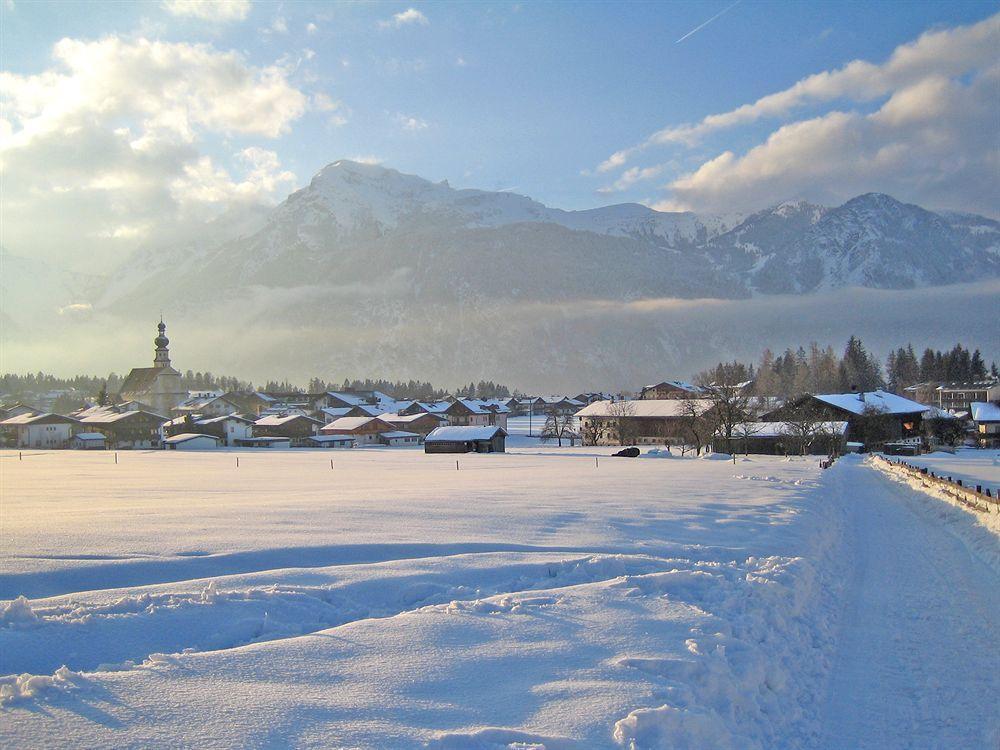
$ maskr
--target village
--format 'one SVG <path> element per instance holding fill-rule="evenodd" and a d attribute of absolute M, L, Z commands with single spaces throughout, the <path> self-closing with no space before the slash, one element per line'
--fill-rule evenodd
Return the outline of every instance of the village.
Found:
<path fill-rule="evenodd" d="M 482 398 L 453 396 L 437 400 L 398 399 L 379 390 L 325 390 L 318 392 L 187 390 L 181 387 L 181 373 L 171 365 L 165 323 L 159 322 L 152 367 L 133 368 L 115 395 L 102 394 L 100 400 L 63 414 L 36 404 L 17 402 L 0 406 L 0 437 L 7 447 L 27 449 L 145 450 L 284 449 L 422 448 L 426 453 L 504 452 L 509 436 L 559 446 L 625 446 L 622 455 L 639 455 L 639 445 L 656 452 L 835 456 L 850 452 L 880 451 L 888 454 L 909 455 L 958 446 L 995 447 L 1000 444 L 1000 381 L 996 378 L 964 383 L 926 382 L 906 387 L 901 395 L 880 388 L 837 393 L 808 393 L 789 398 L 756 395 L 753 380 L 696 384 L 670 379 L 643 387 L 637 395 L 589 391 L 576 394 Z"/>

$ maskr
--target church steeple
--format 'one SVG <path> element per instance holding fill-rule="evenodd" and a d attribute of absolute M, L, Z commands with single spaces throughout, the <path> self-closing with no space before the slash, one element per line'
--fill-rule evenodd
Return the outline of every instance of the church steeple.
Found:
<path fill-rule="evenodd" d="M 154 367 L 171 367 L 168 348 L 169 340 L 165 334 L 166 327 L 161 315 L 160 323 L 158 325 L 158 336 L 153 340 L 156 347 L 154 361 Z"/>

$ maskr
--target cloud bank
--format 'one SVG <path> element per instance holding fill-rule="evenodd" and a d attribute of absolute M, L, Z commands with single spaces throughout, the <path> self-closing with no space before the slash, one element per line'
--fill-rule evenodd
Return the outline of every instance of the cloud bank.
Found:
<path fill-rule="evenodd" d="M 717 132 L 773 120 L 781 123 L 760 143 L 741 155 L 727 150 L 667 184 L 667 196 L 656 205 L 661 208 L 709 211 L 747 210 L 795 196 L 822 201 L 840 201 L 860 192 L 878 190 L 932 206 L 978 211 L 995 217 L 998 213 L 996 124 L 1000 121 L 998 50 L 1000 46 L 1000 14 L 972 25 L 931 31 L 897 48 L 884 63 L 855 60 L 839 68 L 810 75 L 790 87 L 726 112 L 710 114 L 697 123 L 666 126 L 637 145 L 616 151 L 596 168 L 599 173 L 614 173 L 656 147 L 692 148 Z M 631 166 L 604 190 L 622 189 L 636 181 L 635 177 L 656 167 Z M 788 121 L 798 110 L 836 102 L 840 107 L 808 119 Z"/>

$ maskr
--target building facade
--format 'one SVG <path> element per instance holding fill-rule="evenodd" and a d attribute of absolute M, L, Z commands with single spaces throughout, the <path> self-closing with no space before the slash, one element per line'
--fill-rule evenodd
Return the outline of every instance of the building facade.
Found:
<path fill-rule="evenodd" d="M 144 368 L 133 368 L 123 383 L 119 393 L 119 399 L 123 401 L 138 401 L 147 405 L 155 414 L 168 415 L 177 406 L 188 399 L 188 392 L 182 388 L 180 372 L 172 367 L 169 355 L 169 340 L 165 334 L 166 327 L 162 319 L 158 325 L 158 334 L 154 340 L 155 350 L 153 366 Z"/>

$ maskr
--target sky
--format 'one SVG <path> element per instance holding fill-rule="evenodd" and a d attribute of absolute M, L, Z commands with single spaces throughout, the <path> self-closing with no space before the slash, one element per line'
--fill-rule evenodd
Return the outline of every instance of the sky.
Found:
<path fill-rule="evenodd" d="M 205 221 L 281 200 L 328 163 L 344 158 L 376 162 L 454 186 L 515 191 L 567 210 L 637 201 L 661 209 L 736 214 L 799 198 L 833 205 L 863 192 L 880 191 L 929 207 L 999 215 L 1000 5 L 996 2 L 844 2 L 498 3 L 335 3 L 174 0 L 140 3 L 0 1 L 0 212 L 0 243 L 7 251 L 82 271 L 107 271 L 139 245 L 196 237 Z"/>

